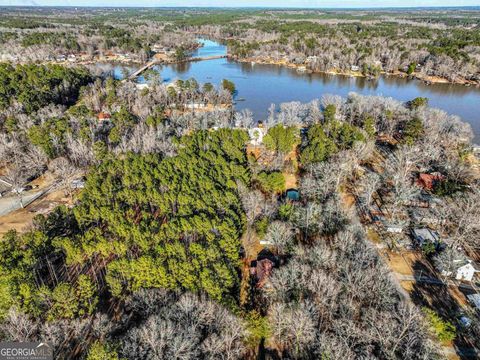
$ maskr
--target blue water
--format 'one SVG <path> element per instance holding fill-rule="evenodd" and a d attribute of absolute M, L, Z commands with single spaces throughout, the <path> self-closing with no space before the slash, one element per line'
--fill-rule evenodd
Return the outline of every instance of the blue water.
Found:
<path fill-rule="evenodd" d="M 376 80 L 370 81 L 364 78 L 358 78 L 336 75 L 299 73 L 297 70 L 279 66 L 244 63 L 240 63 L 226 59 L 218 59 L 206 61 L 160 66 L 154 67 L 161 75 L 162 80 L 169 83 L 179 79 L 195 78 L 199 83 L 209 82 L 218 86 L 224 78 L 234 82 L 237 90 L 236 98 L 237 100 L 236 109 L 241 110 L 247 108 L 251 110 L 257 120 L 266 119 L 268 107 L 273 103 L 278 104 L 284 102 L 295 101 L 308 102 L 327 94 L 346 96 L 351 92 L 367 95 L 378 95 L 392 97 L 401 101 L 407 101 L 420 96 L 428 98 L 431 106 L 440 108 L 451 114 L 457 115 L 470 124 L 474 130 L 476 142 L 480 142 L 480 89 L 475 87 L 466 87 L 461 85 L 445 84 L 439 84 L 425 85 L 422 81 L 411 80 L 390 76 L 383 76 Z M 203 40 L 204 46 L 195 51 L 194 56 L 210 56 L 226 54 L 226 47 L 213 41 Z M 121 78 L 122 72 L 120 67 L 113 67 L 115 76 Z M 144 81 L 141 77 L 138 81 Z"/>

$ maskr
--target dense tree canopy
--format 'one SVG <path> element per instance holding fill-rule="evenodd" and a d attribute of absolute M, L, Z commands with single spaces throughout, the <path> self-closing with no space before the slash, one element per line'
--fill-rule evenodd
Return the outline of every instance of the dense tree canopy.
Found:
<path fill-rule="evenodd" d="M 281 153 L 286 153 L 290 152 L 293 148 L 299 141 L 299 129 L 295 126 L 284 127 L 283 125 L 279 124 L 269 129 L 263 140 L 266 147 L 270 150 Z"/>
<path fill-rule="evenodd" d="M 306 138 L 306 143 L 302 150 L 301 157 L 302 161 L 305 165 L 318 162 L 324 161 L 334 154 L 338 151 L 350 148 L 356 141 L 364 141 L 365 137 L 363 133 L 360 129 L 353 125 L 335 120 L 331 120 L 324 124 L 316 124 L 309 128 Z"/>
<path fill-rule="evenodd" d="M 19 65 L 15 66 L 5 63 L 0 63 L 0 77 L 2 81 L 0 85 L 0 109 L 4 109 L 15 101 L 21 104 L 25 109 L 28 114 L 38 109 L 51 103 L 58 104 L 70 104 L 76 100 L 81 86 L 86 85 L 91 79 L 90 75 L 85 69 L 79 68 L 68 68 L 57 65 Z"/>
<path fill-rule="evenodd" d="M 215 132 L 204 131 L 182 138 L 179 142 L 180 149 L 178 156 L 161 160 L 157 155 L 145 156 L 127 154 L 122 158 L 105 161 L 89 176 L 86 187 L 80 199 L 81 204 L 74 210 L 82 232 L 79 236 L 58 241 L 67 253 L 67 261 L 71 264 L 84 262 L 88 257 L 97 254 L 106 259 L 114 255 L 116 259 L 109 264 L 107 278 L 113 295 L 125 294 L 125 290 L 136 290 L 143 287 L 184 288 L 193 291 L 204 290 L 213 297 L 219 299 L 237 284 L 236 268 L 239 260 L 239 237 L 243 228 L 244 218 L 236 191 L 236 181 L 249 182 L 249 175 L 245 166 L 246 159 L 243 148 L 247 138 L 245 132 L 237 130 L 220 130 Z"/>

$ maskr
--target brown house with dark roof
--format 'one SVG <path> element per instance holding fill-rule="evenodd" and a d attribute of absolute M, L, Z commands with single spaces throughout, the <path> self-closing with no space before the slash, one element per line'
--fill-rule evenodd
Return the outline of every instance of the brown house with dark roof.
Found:
<path fill-rule="evenodd" d="M 440 182 L 444 180 L 444 176 L 442 174 L 438 173 L 434 173 L 430 174 L 426 173 L 422 173 L 418 175 L 417 184 L 425 190 L 431 191 Z"/>
<path fill-rule="evenodd" d="M 250 274 L 256 277 L 257 282 L 256 285 L 257 288 L 262 288 L 267 285 L 268 287 L 269 278 L 275 265 L 275 263 L 269 259 L 263 258 L 265 259 L 252 261 L 250 269 Z"/>

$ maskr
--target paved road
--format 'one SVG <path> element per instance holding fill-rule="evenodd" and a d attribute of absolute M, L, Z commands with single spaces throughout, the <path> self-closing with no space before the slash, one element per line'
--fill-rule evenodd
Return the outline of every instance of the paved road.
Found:
<path fill-rule="evenodd" d="M 439 279 L 425 276 L 403 275 L 405 274 L 394 273 L 399 281 L 414 281 L 420 283 L 424 283 L 443 286 L 454 286 L 465 289 L 475 291 L 477 290 L 471 285 L 462 283 L 456 283 L 448 279 L 446 282 Z"/>
<path fill-rule="evenodd" d="M 22 208 L 22 202 L 24 207 L 25 207 L 46 193 L 50 189 L 45 189 L 43 190 L 32 193 L 30 191 L 29 193 L 21 194 L 21 196 L 9 195 L 8 197 L 4 197 L 0 198 L 0 217 L 9 214 L 9 213 Z"/>

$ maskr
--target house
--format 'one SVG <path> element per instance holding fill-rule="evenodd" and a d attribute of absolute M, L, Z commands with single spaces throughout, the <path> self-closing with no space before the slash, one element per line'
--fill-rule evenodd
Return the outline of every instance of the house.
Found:
<path fill-rule="evenodd" d="M 85 179 L 83 178 L 78 178 L 80 179 L 75 179 L 71 181 L 70 185 L 72 189 L 83 189 L 85 186 Z"/>
<path fill-rule="evenodd" d="M 252 261 L 250 269 L 250 274 L 256 277 L 257 284 L 256 285 L 257 288 L 269 287 L 270 286 L 269 282 L 269 278 L 275 265 L 273 261 L 267 258 L 262 258 L 264 259 Z"/>
<path fill-rule="evenodd" d="M 475 271 L 474 267 L 470 265 L 471 261 L 463 257 L 458 257 L 460 258 L 452 259 L 451 264 L 447 270 L 441 267 L 439 269 L 442 275 L 446 277 L 451 277 L 455 274 L 456 280 L 464 280 L 473 278 Z"/>
<path fill-rule="evenodd" d="M 292 63 L 296 65 L 301 65 L 305 63 L 305 59 L 307 58 L 300 56 L 296 57 L 293 57 L 291 60 Z"/>
<path fill-rule="evenodd" d="M 473 304 L 476 309 L 480 311 L 480 294 L 476 293 L 474 294 L 467 295 L 467 299 Z"/>
<path fill-rule="evenodd" d="M 355 65 L 351 65 L 351 71 L 358 72 L 360 70 L 359 66 Z"/>
<path fill-rule="evenodd" d="M 138 90 L 142 90 L 150 88 L 148 87 L 150 86 L 146 83 L 136 83 L 135 85 Z"/>
<path fill-rule="evenodd" d="M 263 139 L 265 135 L 265 130 L 264 128 L 259 126 L 254 128 L 248 129 L 249 139 L 250 137 L 250 143 L 255 146 L 261 145 L 263 141 Z"/>
<path fill-rule="evenodd" d="M 439 244 L 440 240 L 439 235 L 435 232 L 427 228 L 416 228 L 411 231 L 413 232 L 412 233 L 413 239 L 417 246 L 422 247 L 427 243 L 431 243 L 435 245 L 436 246 Z"/>
<path fill-rule="evenodd" d="M 440 182 L 444 180 L 444 176 L 441 174 L 437 172 L 438 173 L 430 173 L 432 174 L 424 173 L 420 173 L 416 182 L 421 187 L 425 190 L 430 191 L 432 191 L 436 185 Z"/>
<path fill-rule="evenodd" d="M 108 113 L 104 112 L 100 112 L 97 116 L 97 117 L 99 121 L 100 122 L 109 121 L 111 119 L 111 115 Z"/>
<path fill-rule="evenodd" d="M 206 104 L 202 103 L 188 103 L 190 104 L 185 104 L 185 108 L 188 109 L 204 109 L 208 106 Z"/>
<path fill-rule="evenodd" d="M 465 263 L 457 269 L 455 278 L 458 280 L 463 280 L 471 282 L 473 279 L 475 275 L 475 273 L 480 272 L 478 268 L 472 260 L 467 260 L 467 262 Z"/>
<path fill-rule="evenodd" d="M 160 44 L 154 44 L 152 47 L 152 51 L 156 52 L 157 53 L 165 53 L 171 49 L 165 47 Z"/>

